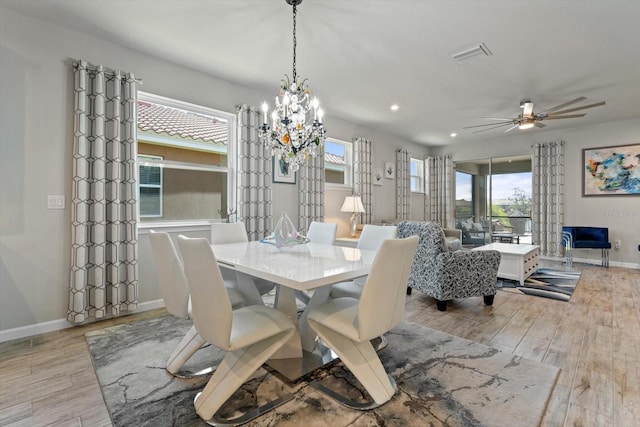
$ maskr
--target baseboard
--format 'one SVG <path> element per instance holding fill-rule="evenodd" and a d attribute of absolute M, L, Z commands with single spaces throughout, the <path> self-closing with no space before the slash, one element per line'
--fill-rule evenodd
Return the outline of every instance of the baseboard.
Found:
<path fill-rule="evenodd" d="M 640 263 L 633 263 L 616 261 L 610 260 L 609 264 L 611 268 L 612 267 L 617 267 L 635 269 L 640 269 Z M 588 264 L 596 266 L 601 266 L 601 258 L 594 259 L 586 258 L 578 258 L 574 257 L 573 260 L 574 263 L 579 263 Z M 540 259 L 544 259 L 553 261 L 564 262 L 567 260 L 564 257 L 540 256 Z"/>
<path fill-rule="evenodd" d="M 0 331 L 0 343 L 17 339 L 24 338 L 45 333 L 61 330 L 75 326 L 76 325 L 64 319 L 55 320 L 39 323 Z M 164 303 L 162 299 L 137 304 L 139 308 L 134 312 L 142 312 L 164 307 Z"/>

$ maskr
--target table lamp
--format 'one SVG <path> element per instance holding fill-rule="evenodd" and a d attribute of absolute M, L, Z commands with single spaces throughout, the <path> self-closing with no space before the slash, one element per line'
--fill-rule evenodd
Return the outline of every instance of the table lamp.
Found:
<path fill-rule="evenodd" d="M 351 233 L 351 237 L 356 237 L 356 228 L 357 226 L 356 213 L 364 213 L 365 211 L 360 196 L 347 196 L 340 210 L 342 212 L 351 212 L 352 214 L 350 219 Z"/>

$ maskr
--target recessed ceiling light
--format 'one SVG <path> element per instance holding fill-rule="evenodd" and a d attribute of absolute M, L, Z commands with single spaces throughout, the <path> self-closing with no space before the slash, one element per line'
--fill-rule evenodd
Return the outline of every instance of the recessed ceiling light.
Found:
<path fill-rule="evenodd" d="M 393 111 L 397 111 L 399 109 L 399 105 L 396 104 L 392 104 L 390 107 L 391 110 Z"/>
<path fill-rule="evenodd" d="M 453 132 L 449 135 L 452 137 L 456 137 L 458 134 L 454 132 Z"/>

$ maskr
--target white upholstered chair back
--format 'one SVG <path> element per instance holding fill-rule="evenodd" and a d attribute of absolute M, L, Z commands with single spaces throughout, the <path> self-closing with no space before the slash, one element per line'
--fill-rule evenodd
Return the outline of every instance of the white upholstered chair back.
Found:
<path fill-rule="evenodd" d="M 215 256 L 206 238 L 189 238 L 179 235 L 178 240 L 184 263 L 184 270 L 191 293 L 192 299 L 192 319 L 200 335 L 207 341 L 220 349 L 229 349 L 232 320 L 232 308 Z M 210 303 L 215 300 L 215 307 Z"/>
<path fill-rule="evenodd" d="M 220 244 L 244 242 L 249 241 L 244 223 L 238 222 L 236 223 L 211 223 L 211 233 L 210 244 Z"/>
<path fill-rule="evenodd" d="M 412 236 L 405 239 L 399 239 L 387 240 L 383 242 L 375 258 L 360 297 L 357 322 L 359 331 L 360 340 L 369 340 L 384 334 L 395 326 L 403 319 L 405 311 L 406 289 L 411 266 L 413 262 L 418 242 L 418 236 Z"/>
<path fill-rule="evenodd" d="M 396 226 L 382 226 L 369 224 L 365 224 L 359 239 L 357 246 L 359 249 L 372 250 L 378 250 L 384 240 L 396 238 Z"/>
<path fill-rule="evenodd" d="M 210 244 L 223 244 L 248 242 L 248 237 L 244 223 L 239 222 L 235 223 L 215 223 L 211 224 L 211 231 Z M 274 284 L 263 279 L 253 278 L 252 279 L 260 295 L 264 295 L 271 291 L 274 287 Z M 225 269 L 224 268 L 222 272 L 223 278 L 230 282 L 236 280 L 236 272 Z"/>
<path fill-rule="evenodd" d="M 158 275 L 158 279 L 160 283 L 161 294 L 166 308 L 169 313 L 180 318 L 189 318 L 189 289 L 179 257 L 175 247 L 168 233 L 150 230 L 149 237 Z"/>
<path fill-rule="evenodd" d="M 313 221 L 310 225 L 306 237 L 313 243 L 331 245 L 335 244 L 337 229 L 337 223 L 328 223 Z"/>

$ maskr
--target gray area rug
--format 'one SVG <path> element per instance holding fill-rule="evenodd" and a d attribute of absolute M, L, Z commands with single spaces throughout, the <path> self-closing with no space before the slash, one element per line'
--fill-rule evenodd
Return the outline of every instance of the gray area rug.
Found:
<path fill-rule="evenodd" d="M 361 412 L 343 407 L 301 381 L 294 384 L 283 382 L 265 369 L 260 369 L 221 409 L 222 416 L 232 416 L 235 409 L 243 411 L 289 392 L 296 393 L 296 398 L 247 425 L 261 426 L 538 426 L 559 372 L 558 368 L 529 360 L 408 322 L 403 322 L 386 335 L 389 345 L 379 353 L 385 368 L 397 380 L 398 392 L 390 402 L 373 411 Z M 165 360 L 191 325 L 187 322 L 167 315 L 89 333 L 86 337 L 106 404 L 115 426 L 205 426 L 194 411 L 193 400 L 209 378 L 186 380 L 173 377 L 164 370 Z M 334 362 L 329 368 L 317 371 L 311 377 L 339 391 L 347 384 L 359 384 L 340 362 Z M 198 351 L 189 363 L 191 368 L 203 367 L 222 358 L 221 352 L 210 346 Z M 369 396 L 362 390 L 360 398 Z"/>
<path fill-rule="evenodd" d="M 497 285 L 499 289 L 512 292 L 543 297 L 565 301 L 569 301 L 578 283 L 581 273 L 577 271 L 552 269 L 550 268 L 541 268 L 526 279 L 523 286 L 518 282 L 505 279 L 498 279 Z"/>

